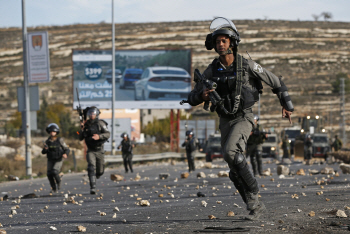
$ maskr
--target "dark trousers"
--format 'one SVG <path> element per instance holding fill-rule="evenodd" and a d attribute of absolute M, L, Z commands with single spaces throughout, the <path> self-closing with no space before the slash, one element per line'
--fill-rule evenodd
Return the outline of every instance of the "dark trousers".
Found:
<path fill-rule="evenodd" d="M 188 162 L 189 172 L 194 171 L 195 171 L 194 157 L 194 153 L 196 152 L 186 152 L 186 154 Z"/>
<path fill-rule="evenodd" d="M 52 190 L 57 190 L 60 184 L 61 180 L 59 174 L 63 163 L 61 159 L 61 161 L 56 161 L 48 160 L 47 163 L 47 176 L 51 186 Z"/>
<path fill-rule="evenodd" d="M 132 157 L 133 157 L 132 153 L 126 152 L 127 153 L 122 153 L 123 161 L 125 169 L 125 172 L 128 172 L 128 165 L 130 170 L 132 173 L 133 171 L 132 164 L 133 166 Z"/>

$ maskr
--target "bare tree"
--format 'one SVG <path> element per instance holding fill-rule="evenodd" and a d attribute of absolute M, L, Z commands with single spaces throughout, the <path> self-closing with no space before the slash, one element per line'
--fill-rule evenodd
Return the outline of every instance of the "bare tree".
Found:
<path fill-rule="evenodd" d="M 333 18 L 332 13 L 328 12 L 322 12 L 321 15 L 324 19 L 324 21 L 326 21 Z"/>
<path fill-rule="evenodd" d="M 312 14 L 312 16 L 314 19 L 314 21 L 318 21 L 318 20 L 320 16 L 321 15 Z"/>

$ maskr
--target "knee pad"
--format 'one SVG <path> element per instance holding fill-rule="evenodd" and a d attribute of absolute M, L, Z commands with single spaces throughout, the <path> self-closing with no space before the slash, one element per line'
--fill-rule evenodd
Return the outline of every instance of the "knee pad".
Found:
<path fill-rule="evenodd" d="M 239 153 L 236 153 L 234 157 L 234 160 L 233 161 L 235 166 L 237 166 L 245 162 L 246 162 L 246 160 L 243 154 Z"/>
<path fill-rule="evenodd" d="M 52 169 L 52 173 L 54 176 L 58 176 L 59 175 L 59 171 L 54 169 L 53 171 Z"/>

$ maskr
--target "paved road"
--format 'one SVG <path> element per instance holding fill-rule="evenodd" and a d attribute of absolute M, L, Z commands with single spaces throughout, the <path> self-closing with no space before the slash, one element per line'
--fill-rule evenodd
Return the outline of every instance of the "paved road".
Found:
<path fill-rule="evenodd" d="M 10 199 L 0 202 L 0 222 L 7 233 L 78 233 L 77 226 L 81 225 L 87 228 L 86 233 L 205 233 L 233 233 L 237 232 L 254 233 L 280 233 L 284 232 L 293 233 L 349 233 L 348 229 L 350 224 L 349 218 L 337 218 L 331 210 L 336 209 L 344 210 L 344 206 L 350 206 L 349 193 L 349 176 L 341 173 L 339 177 L 323 175 L 289 176 L 280 179 L 276 172 L 277 165 L 273 163 L 264 164 L 264 168 L 270 168 L 274 175 L 257 178 L 261 189 L 260 193 L 267 208 L 266 212 L 259 221 L 246 221 L 242 218 L 248 213 L 239 195 L 234 194 L 236 190 L 227 177 L 209 178 L 208 174 L 217 174 L 220 170 L 228 171 L 225 163 L 220 160 L 213 163 L 224 168 L 199 168 L 186 179 L 181 179 L 179 175 L 187 169 L 185 162 L 179 162 L 175 165 L 164 163 L 150 163 L 146 165 L 135 166 L 134 173 L 124 174 L 122 167 L 107 170 L 102 178 L 98 180 L 98 195 L 89 195 L 89 184 L 83 181 L 87 173 L 67 174 L 63 177 L 63 188 L 60 194 L 49 195 L 49 184 L 46 178 L 32 180 L 1 183 L 0 188 L 1 196 L 8 195 Z M 295 173 L 299 168 L 320 170 L 327 165 L 315 164 L 311 166 L 295 163 L 289 167 Z M 119 173 L 125 175 L 125 180 L 120 182 L 114 182 L 109 179 L 111 173 Z M 33 193 L 41 197 L 35 198 L 21 199 L 19 203 L 14 203 L 18 196 Z M 64 194 L 69 194 L 78 204 L 68 203 L 64 205 Z M 138 205 L 138 197 L 150 201 L 150 206 L 143 207 Z M 163 180 L 159 180 L 158 173 L 170 173 L 170 178 Z M 16 210 L 17 214 L 10 217 L 11 207 L 19 205 Z M 197 178 L 197 172 L 205 172 L 207 178 Z M 198 191 L 204 193 L 206 197 L 196 197 Z M 339 170 L 339 164 L 333 164 L 329 167 Z M 229 211 L 234 211 L 235 217 L 226 216 Z M 134 181 L 137 173 L 142 177 L 139 181 Z M 314 218 L 307 215 L 312 211 L 316 212 Z M 315 183 L 320 180 L 326 181 L 321 186 Z M 299 199 L 291 198 L 293 194 L 298 194 Z M 202 200 L 208 203 L 206 207 L 201 205 Z M 216 219 L 209 219 L 208 215 L 214 215 Z M 323 195 L 316 195 L 318 191 L 323 191 Z M 50 227 L 55 227 L 58 231 L 53 231 Z M 114 211 L 114 207 L 118 207 L 119 211 Z M 106 216 L 101 216 L 101 212 L 105 212 Z M 99 193 L 104 193 L 100 200 Z M 163 197 L 158 196 L 163 193 Z"/>

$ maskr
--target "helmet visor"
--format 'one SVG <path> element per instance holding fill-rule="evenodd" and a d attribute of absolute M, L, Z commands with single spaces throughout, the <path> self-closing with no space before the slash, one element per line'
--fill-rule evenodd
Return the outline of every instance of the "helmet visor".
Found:
<path fill-rule="evenodd" d="M 92 108 L 88 110 L 87 114 L 88 118 L 93 119 L 95 119 L 96 118 L 98 114 L 98 110 L 94 108 Z"/>
<path fill-rule="evenodd" d="M 216 17 L 211 23 L 209 29 L 211 33 L 222 28 L 232 28 L 236 33 L 237 31 L 237 30 L 235 26 L 232 21 L 227 19 L 223 17 Z"/>
<path fill-rule="evenodd" d="M 52 129 L 59 129 L 58 125 L 54 123 L 50 123 L 52 124 L 49 124 L 47 128 Z"/>

